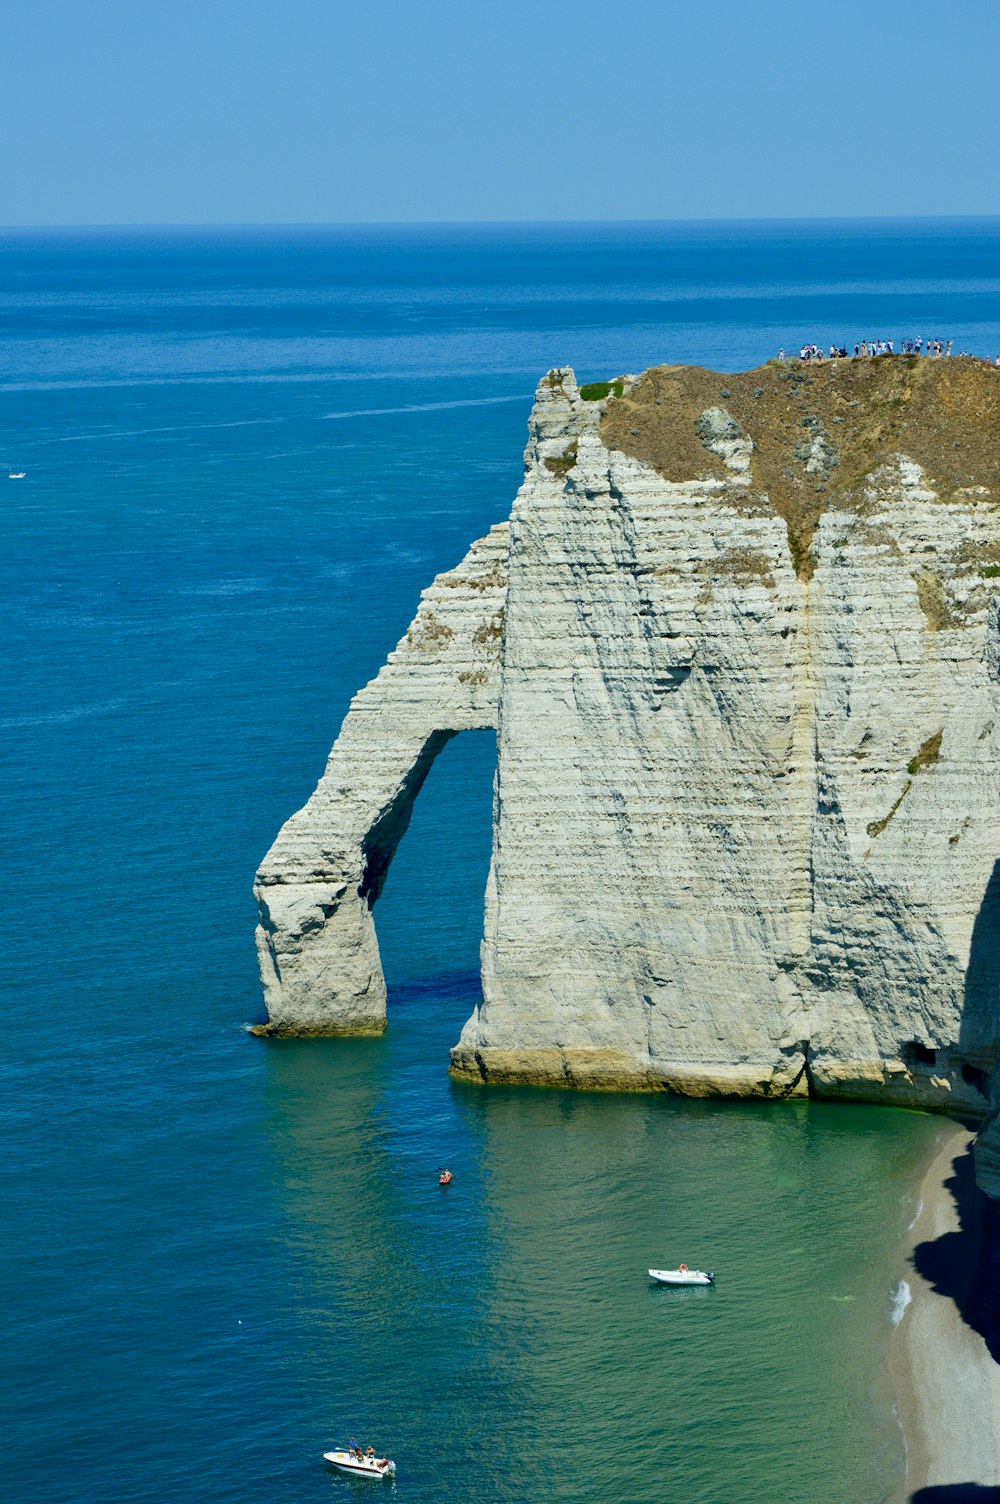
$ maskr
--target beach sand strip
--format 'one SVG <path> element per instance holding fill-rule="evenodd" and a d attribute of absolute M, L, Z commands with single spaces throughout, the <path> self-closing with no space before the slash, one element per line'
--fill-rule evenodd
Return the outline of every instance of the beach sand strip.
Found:
<path fill-rule="evenodd" d="M 1000 1368 L 981 1333 L 972 1323 L 981 1304 L 981 1283 L 990 1273 L 983 1226 L 985 1199 L 972 1182 L 972 1133 L 956 1124 L 947 1124 L 918 1190 L 918 1213 L 900 1244 L 900 1278 L 907 1280 L 912 1296 L 891 1339 L 889 1360 L 897 1411 L 906 1446 L 906 1500 L 929 1504 L 935 1499 L 959 1500 L 958 1486 L 970 1486 L 969 1498 L 984 1502 L 993 1496 L 982 1489 L 1000 1488 Z"/>

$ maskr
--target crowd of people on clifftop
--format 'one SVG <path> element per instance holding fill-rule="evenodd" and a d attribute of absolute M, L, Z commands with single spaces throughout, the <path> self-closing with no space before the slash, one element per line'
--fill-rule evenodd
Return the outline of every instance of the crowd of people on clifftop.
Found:
<path fill-rule="evenodd" d="M 892 339 L 865 339 L 854 344 L 853 358 L 864 358 L 900 354 L 937 358 L 951 357 L 953 353 L 953 339 L 944 340 L 937 338 L 907 337 L 898 341 L 898 351 Z M 850 358 L 851 354 L 849 347 L 831 344 L 827 352 L 816 343 L 803 343 L 797 356 L 788 356 L 783 348 L 779 351 L 778 360 L 797 358 L 806 362 Z M 985 364 L 1000 367 L 1000 354 L 993 360 L 985 356 Z M 958 352 L 959 357 L 975 358 L 973 352 L 963 350 Z"/>

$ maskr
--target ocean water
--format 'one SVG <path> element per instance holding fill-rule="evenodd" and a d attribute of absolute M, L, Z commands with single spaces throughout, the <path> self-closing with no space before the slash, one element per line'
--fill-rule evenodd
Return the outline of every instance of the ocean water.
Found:
<path fill-rule="evenodd" d="M 254 867 L 282 821 L 310 792 L 349 700 L 406 628 L 422 586 L 510 507 L 534 383 L 554 363 L 592 379 L 670 359 L 741 369 L 801 341 L 937 335 L 984 354 L 1000 353 L 1000 222 L 4 233 L 0 237 L 0 481 L 4 507 L 0 639 L 5 1028 L 0 1070 L 5 1498 L 39 1504 L 72 1501 L 345 1501 L 372 1487 L 328 1474 L 319 1454 L 354 1433 L 396 1456 L 398 1504 L 450 1500 L 874 1504 L 899 1488 L 900 1449 L 878 1361 L 894 1313 L 889 1262 L 935 1122 L 917 1114 L 822 1104 L 728 1105 L 461 1087 L 446 1077 L 447 1051 L 474 1003 L 494 751 L 488 734 L 458 737 L 434 765 L 376 914 L 390 989 L 390 1027 L 383 1040 L 263 1044 L 244 1031 L 262 1013 L 252 944 Z M 652 1289 L 645 1268 L 681 1259 L 719 1271 L 713 1291 Z M 446 1160 L 457 1178 L 441 1193 L 435 1171 Z"/>

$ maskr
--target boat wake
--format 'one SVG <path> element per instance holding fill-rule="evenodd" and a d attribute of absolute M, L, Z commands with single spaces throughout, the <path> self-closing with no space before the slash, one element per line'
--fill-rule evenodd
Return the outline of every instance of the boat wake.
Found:
<path fill-rule="evenodd" d="M 892 1293 L 892 1300 L 891 1317 L 893 1326 L 898 1327 L 908 1306 L 912 1300 L 912 1293 L 909 1283 L 903 1278 Z"/>
<path fill-rule="evenodd" d="M 322 415 L 324 420 L 351 419 L 361 417 L 433 412 L 454 409 L 476 407 L 531 400 L 523 393 L 508 395 L 473 398 L 389 407 L 336 411 Z"/>

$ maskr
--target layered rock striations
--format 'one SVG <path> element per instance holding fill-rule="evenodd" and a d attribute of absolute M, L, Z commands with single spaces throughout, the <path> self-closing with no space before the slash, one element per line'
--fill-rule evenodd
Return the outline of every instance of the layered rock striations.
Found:
<path fill-rule="evenodd" d="M 493 847 L 482 954 L 483 998 L 451 1056 L 455 1072 L 478 1079 L 766 1097 L 810 1093 L 986 1113 L 996 1052 L 1000 919 L 1000 375 L 975 362 L 896 358 L 768 367 L 734 376 L 667 366 L 582 395 L 569 370 L 551 372 L 538 387 L 523 481 L 506 531 L 498 528 L 426 594 L 408 638 L 352 706 L 316 795 L 283 829 L 259 874 L 261 966 L 272 1029 L 354 1033 L 382 1026 L 385 998 L 370 912 L 418 787 L 443 739 L 466 726 L 497 725 L 498 751 Z M 1000 1143 L 981 1140 L 981 1172 L 1000 1192 Z"/>

